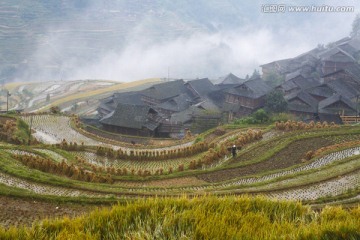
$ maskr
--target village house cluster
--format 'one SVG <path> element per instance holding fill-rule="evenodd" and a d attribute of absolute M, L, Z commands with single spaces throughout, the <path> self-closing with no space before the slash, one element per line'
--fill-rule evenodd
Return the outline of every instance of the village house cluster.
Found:
<path fill-rule="evenodd" d="M 261 66 L 263 75 L 256 75 L 246 79 L 239 78 L 231 73 L 216 81 L 211 81 L 207 78 L 188 81 L 180 80 L 167 81 L 152 86 L 142 91 L 116 93 L 102 101 L 98 109 L 99 117 L 99 122 L 105 130 L 130 135 L 166 137 L 180 137 L 184 136 L 186 129 L 195 129 L 195 131 L 202 131 L 237 118 L 249 115 L 258 109 L 264 107 L 266 95 L 275 90 L 281 91 L 288 103 L 288 111 L 302 120 L 309 120 L 341 122 L 340 115 L 358 115 L 358 104 L 360 93 L 360 66 L 358 62 L 360 58 L 360 39 L 347 37 L 325 47 L 321 45 L 310 51 L 293 58 L 275 61 Z"/>
<path fill-rule="evenodd" d="M 343 115 L 348 116 L 350 115 L 355 116 L 359 114 L 360 77 L 360 67 L 359 63 L 360 57 L 360 39 L 347 37 L 336 42 L 330 44 L 326 47 L 320 46 L 310 51 L 300 55 L 294 58 L 281 60 L 262 65 L 263 78 L 265 79 L 274 74 L 284 79 L 283 83 L 275 87 L 282 91 L 288 103 L 289 112 L 294 114 L 304 120 L 314 118 L 314 120 L 328 120 L 341 121 L 338 116 Z"/>
<path fill-rule="evenodd" d="M 234 116 L 239 117 L 244 116 L 263 106 L 265 97 L 272 89 L 268 84 L 259 77 L 255 77 L 246 81 L 231 74 L 230 74 L 221 79 L 219 84 L 214 84 L 207 78 L 188 81 L 180 80 L 169 81 L 155 85 L 142 91 L 117 93 L 106 99 L 104 99 L 98 109 L 98 112 L 101 118 L 100 122 L 106 130 L 130 135 L 172 137 L 180 137 L 185 133 L 185 129 L 193 128 L 196 124 L 199 131 L 217 126 L 220 122 L 231 120 Z"/>

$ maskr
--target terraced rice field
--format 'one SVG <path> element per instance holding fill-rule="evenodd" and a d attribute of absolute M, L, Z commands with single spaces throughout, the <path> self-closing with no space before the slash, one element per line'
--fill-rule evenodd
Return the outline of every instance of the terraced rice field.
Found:
<path fill-rule="evenodd" d="M 94 153 L 90 152 L 82 151 L 84 152 L 77 152 L 73 154 L 80 157 L 84 159 L 88 162 L 95 165 L 105 167 L 114 167 L 120 169 L 125 168 L 129 170 L 133 169 L 136 171 L 144 169 L 149 170 L 153 174 L 155 174 L 156 170 L 163 168 L 166 172 L 170 168 L 177 169 L 180 164 L 184 164 L 188 165 L 192 160 L 191 158 L 185 159 L 182 158 L 178 159 L 172 159 L 160 161 L 150 161 L 128 160 L 124 160 L 110 159 L 106 157 L 99 156 Z"/>
<path fill-rule="evenodd" d="M 360 140 L 360 127 L 343 127 L 331 129 L 303 130 L 292 132 L 282 132 L 270 128 L 263 135 L 262 139 L 244 145 L 235 158 L 226 153 L 208 165 L 201 162 L 212 149 L 186 157 L 179 157 L 161 160 L 138 160 L 130 156 L 128 159 L 111 158 L 97 154 L 94 147 L 102 146 L 129 151 L 134 150 L 124 145 L 114 145 L 84 136 L 71 127 L 70 118 L 66 116 L 44 115 L 37 115 L 32 118 L 34 131 L 43 133 L 60 143 L 62 139 L 79 143 L 84 142 L 84 149 L 75 151 L 59 150 L 48 144 L 55 143 L 38 137 L 44 144 L 20 148 L 10 144 L 0 144 L 3 159 L 0 163 L 0 191 L 3 187 L 16 196 L 44 198 L 61 198 L 89 202 L 100 199 L 108 201 L 116 201 L 121 199 L 148 196 L 168 196 L 212 194 L 218 195 L 235 194 L 243 194 L 264 195 L 270 198 L 306 201 L 311 203 L 326 202 L 340 203 L 345 202 L 358 202 L 360 190 L 360 146 L 352 145 L 332 149 L 319 156 L 306 159 L 307 152 L 341 143 L 353 143 Z M 50 159 L 60 167 L 64 162 L 74 170 L 89 176 L 84 178 L 75 177 L 63 170 L 52 170 L 56 175 L 42 169 L 28 168 L 15 158 L 16 155 L 40 156 L 44 159 Z M 240 137 L 248 129 L 236 129 L 224 135 L 217 136 L 210 133 L 204 137 L 204 141 L 213 142 L 215 150 Z M 184 149 L 194 143 L 190 142 L 181 145 L 155 149 L 153 151 L 161 149 Z M 102 182 L 90 180 L 95 176 L 103 176 L 112 181 Z M 30 121 L 30 116 L 23 116 L 26 122 Z M 193 161 L 198 164 L 192 167 Z"/>
<path fill-rule="evenodd" d="M 99 141 L 88 137 L 83 135 L 75 130 L 71 126 L 71 118 L 67 116 L 46 115 L 24 116 L 21 118 L 29 125 L 32 117 L 32 129 L 36 132 L 32 135 L 36 138 L 41 142 L 45 144 L 52 144 L 61 143 L 64 139 L 68 142 L 75 142 L 79 144 L 83 143 L 88 146 L 102 146 L 114 149 L 115 150 L 121 149 L 127 153 L 138 148 L 133 148 L 115 145 Z M 185 148 L 193 144 L 191 140 L 190 142 L 184 143 L 180 145 L 164 147 L 152 149 L 146 149 L 147 151 L 170 150 L 174 149 Z"/>

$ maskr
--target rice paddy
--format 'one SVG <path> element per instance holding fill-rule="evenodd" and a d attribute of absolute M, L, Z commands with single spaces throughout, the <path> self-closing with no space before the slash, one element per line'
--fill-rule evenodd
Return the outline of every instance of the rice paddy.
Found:
<path fill-rule="evenodd" d="M 71 116 L 42 114 L 33 116 L 25 115 L 20 118 L 29 124 L 32 117 L 33 137 L 37 138 L 38 143 L 28 146 L 5 143 L 0 145 L 0 191 L 3 195 L 26 199 L 30 197 L 45 201 L 72 202 L 76 204 L 90 204 L 102 202 L 107 204 L 151 197 L 172 197 L 172 201 L 180 201 L 175 204 L 192 204 L 192 200 L 175 200 L 184 196 L 205 201 L 240 201 L 241 197 L 222 197 L 235 195 L 260 196 L 277 201 L 281 200 L 301 202 L 312 205 L 325 204 L 358 204 L 360 188 L 360 148 L 357 144 L 360 138 L 360 127 L 356 126 L 330 127 L 285 131 L 271 127 L 240 129 L 227 129 L 225 134 L 215 135 L 210 131 L 203 135 L 199 143 L 191 139 L 185 143 L 174 143 L 169 146 L 147 148 L 140 145 L 132 147 L 125 143 L 110 141 L 80 132 L 71 122 Z M 2 234 L 19 234 L 19 238 L 27 239 L 20 235 L 26 231 L 30 234 L 41 234 L 37 230 L 29 228 L 10 232 L 3 230 Z M 242 148 L 233 158 L 227 148 L 234 142 L 241 144 Z M 187 229 L 190 235 L 182 236 L 216 236 L 209 233 L 202 235 L 193 229 Z M 302 231 L 294 231 L 291 236 L 309 236 L 304 227 Z M 141 234 L 155 234 L 149 229 L 140 229 Z M 129 238 L 136 238 L 132 231 L 126 233 L 119 230 L 119 234 L 128 234 Z M 53 236 L 67 236 L 68 232 L 62 230 Z M 306 206 L 301 206 L 308 214 L 313 214 Z M 47 224 L 63 224 L 64 219 Z M 86 217 L 80 217 L 77 221 L 85 221 Z M 148 204 L 140 201 L 134 205 Z M 324 233 L 316 232 L 314 236 L 319 236 Z M 32 224 L 26 221 L 22 223 L 28 226 Z M 4 225 L 9 226 L 12 222 L 7 221 Z M 150 200 L 158 203 L 164 200 Z M 21 224 L 14 220 L 13 224 Z M 139 235 L 141 239 L 147 235 Z M 214 197 L 204 197 L 210 195 Z"/>

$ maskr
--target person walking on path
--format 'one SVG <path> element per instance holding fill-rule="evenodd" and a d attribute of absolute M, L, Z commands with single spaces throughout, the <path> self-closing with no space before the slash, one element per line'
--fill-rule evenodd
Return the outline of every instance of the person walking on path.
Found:
<path fill-rule="evenodd" d="M 232 154 L 233 158 L 236 157 L 236 153 L 237 155 L 236 151 L 237 149 L 236 145 L 233 145 L 233 147 L 231 149 Z"/>

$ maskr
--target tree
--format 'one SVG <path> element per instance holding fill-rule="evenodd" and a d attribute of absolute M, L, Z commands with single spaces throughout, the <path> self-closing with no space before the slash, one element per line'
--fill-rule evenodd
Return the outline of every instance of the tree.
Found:
<path fill-rule="evenodd" d="M 278 90 L 274 90 L 267 95 L 265 99 L 265 108 L 268 112 L 272 113 L 276 113 L 285 112 L 287 109 L 287 103 L 284 97 L 282 92 Z"/>
<path fill-rule="evenodd" d="M 251 77 L 251 78 L 255 78 L 260 77 L 260 72 L 256 69 L 254 69 L 254 71 Z"/>
<path fill-rule="evenodd" d="M 268 82 L 269 82 L 270 85 L 274 87 L 278 86 L 282 83 L 283 83 L 285 79 L 284 78 L 284 77 L 275 72 L 270 72 L 266 77 L 264 80 Z"/>
<path fill-rule="evenodd" d="M 54 114 L 56 114 L 60 113 L 61 110 L 60 109 L 58 106 L 53 106 L 50 108 L 50 112 Z"/>
<path fill-rule="evenodd" d="M 360 13 L 358 13 L 355 18 L 352 24 L 352 32 L 350 33 L 351 37 L 356 37 L 360 36 Z"/>
<path fill-rule="evenodd" d="M 264 109 L 260 109 L 258 110 L 254 113 L 252 115 L 255 121 L 258 122 L 263 123 L 268 121 L 269 119 L 269 117 L 267 113 Z"/>

